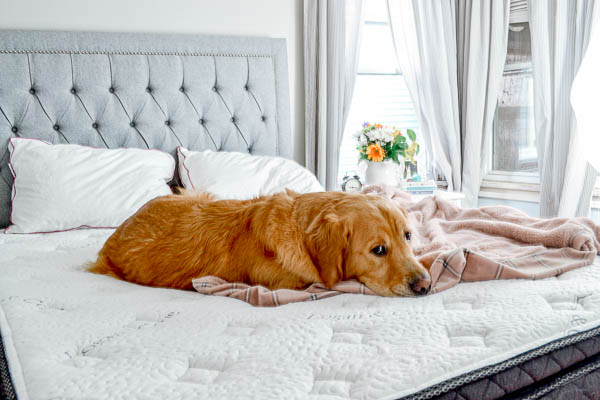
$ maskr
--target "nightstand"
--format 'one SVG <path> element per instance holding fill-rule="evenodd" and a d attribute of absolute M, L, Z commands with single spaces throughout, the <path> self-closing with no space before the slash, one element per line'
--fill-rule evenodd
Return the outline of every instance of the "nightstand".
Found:
<path fill-rule="evenodd" d="M 444 190 L 439 190 L 435 192 L 435 195 L 443 199 L 451 202 L 457 206 L 462 208 L 462 201 L 465 197 L 464 193 L 456 192 L 448 192 Z M 428 196 L 433 196 L 433 194 L 429 195 L 412 195 L 412 197 L 416 202 Z"/>

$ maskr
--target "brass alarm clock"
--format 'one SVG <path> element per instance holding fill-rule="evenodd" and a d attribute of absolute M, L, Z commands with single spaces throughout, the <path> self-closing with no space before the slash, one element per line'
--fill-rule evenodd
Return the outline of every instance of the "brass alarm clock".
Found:
<path fill-rule="evenodd" d="M 352 193 L 356 193 L 361 191 L 363 185 L 362 184 L 358 175 L 354 175 L 352 176 L 346 175 L 343 179 L 343 181 L 341 187 L 344 192 Z"/>

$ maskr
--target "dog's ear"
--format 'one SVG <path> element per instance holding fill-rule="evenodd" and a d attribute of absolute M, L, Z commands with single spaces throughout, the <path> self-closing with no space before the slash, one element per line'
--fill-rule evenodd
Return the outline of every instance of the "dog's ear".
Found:
<path fill-rule="evenodd" d="M 312 221 L 307 230 L 308 247 L 312 259 L 318 269 L 322 280 L 325 285 L 330 288 L 343 279 L 344 275 L 344 258 L 349 242 L 349 232 L 346 223 L 336 214 L 328 210 L 324 210 Z"/>

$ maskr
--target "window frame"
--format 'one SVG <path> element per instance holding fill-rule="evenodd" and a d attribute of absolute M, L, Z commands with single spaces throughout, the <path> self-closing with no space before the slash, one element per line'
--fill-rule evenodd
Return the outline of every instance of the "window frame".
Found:
<path fill-rule="evenodd" d="M 497 115 L 497 112 L 494 117 L 492 136 L 489 141 L 488 149 L 489 155 L 483 180 L 482 181 L 478 197 L 497 199 L 521 201 L 536 202 L 540 202 L 540 195 L 539 172 L 529 172 L 497 170 L 493 168 L 493 146 Z M 509 18 L 509 23 L 524 23 L 529 21 L 527 6 L 526 4 L 511 11 Z M 527 63 L 514 63 L 504 67 L 502 72 L 519 70 L 530 64 Z"/>
<path fill-rule="evenodd" d="M 507 200 L 540 203 L 540 181 L 539 172 L 529 172 L 497 170 L 493 168 L 493 136 L 489 142 L 489 155 L 484 177 L 481 184 L 478 197 Z M 526 7 L 511 12 L 509 19 L 509 23 L 518 23 L 529 22 L 528 12 Z M 600 176 L 599 176 L 594 187 L 590 204 L 590 211 L 593 209 L 600 210 Z M 516 63 L 505 67 L 503 71 L 522 69 L 524 63 Z M 494 120 L 494 126 L 496 126 L 496 120 Z"/>

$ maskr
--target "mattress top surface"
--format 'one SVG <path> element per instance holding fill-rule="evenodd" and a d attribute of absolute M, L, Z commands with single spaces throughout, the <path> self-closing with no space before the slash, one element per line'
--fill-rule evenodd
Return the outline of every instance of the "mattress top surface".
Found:
<path fill-rule="evenodd" d="M 86 272 L 85 265 L 93 259 L 112 230 L 85 230 L 41 235 L 0 235 L 0 326 L 15 388 L 20 398 L 134 398 L 155 399 L 178 398 L 208 399 L 231 398 L 363 399 L 398 398 L 478 368 L 496 363 L 559 338 L 600 324 L 600 267 L 596 264 L 540 281 L 515 280 L 465 283 L 441 293 L 421 298 L 390 298 L 348 294 L 318 301 L 293 304 L 275 308 L 255 308 L 238 300 L 203 295 L 193 292 L 145 287 Z"/>

